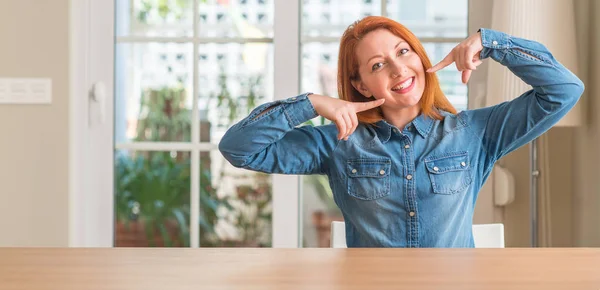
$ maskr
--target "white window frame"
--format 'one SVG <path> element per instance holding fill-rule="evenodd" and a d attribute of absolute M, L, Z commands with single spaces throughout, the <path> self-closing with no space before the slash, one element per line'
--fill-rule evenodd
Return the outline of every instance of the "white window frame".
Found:
<path fill-rule="evenodd" d="M 216 144 L 199 143 L 198 114 L 193 114 L 191 142 L 170 142 L 114 144 L 113 116 L 114 112 L 114 28 L 115 12 L 114 1 L 98 0 L 70 0 L 70 24 L 71 53 L 70 64 L 70 111 L 69 200 L 69 245 L 75 247 L 112 247 L 114 239 L 114 151 L 121 149 L 144 150 L 165 150 L 190 151 L 192 160 L 191 176 L 199 176 L 199 152 L 209 150 L 217 150 Z M 272 42 L 274 46 L 274 95 L 276 99 L 283 99 L 300 93 L 301 60 L 301 44 L 308 42 L 339 42 L 339 37 L 300 38 L 301 0 L 274 0 L 274 39 L 213 39 L 207 41 L 222 43 Z M 302 246 L 301 216 L 302 192 L 300 177 L 296 175 L 273 175 L 273 226 L 272 247 L 277 248 L 297 248 Z M 119 37 L 116 42 L 190 42 L 190 37 L 170 38 Z M 199 179 L 191 179 L 191 220 L 197 220 L 199 216 Z M 93 101 L 89 96 L 90 89 L 99 81 L 105 85 L 107 96 L 104 102 Z M 199 247 L 199 227 L 197 223 L 190 223 L 191 247 Z M 463 39 L 441 38 L 422 38 L 423 42 L 459 42 Z M 198 5 L 193 5 L 194 35 L 197 35 L 198 11 Z M 474 1 L 469 1 L 469 33 L 477 23 L 470 20 Z M 194 39 L 194 60 L 197 55 L 199 43 L 208 42 L 202 39 Z M 98 121 L 98 114 L 103 110 L 109 113 L 103 122 Z M 193 88 L 194 97 L 198 89 L 198 78 L 194 77 Z M 386 0 L 381 0 L 382 16 L 386 14 Z M 198 61 L 193 62 L 194 76 L 198 74 Z M 193 98 L 193 108 L 197 106 L 197 98 Z"/>

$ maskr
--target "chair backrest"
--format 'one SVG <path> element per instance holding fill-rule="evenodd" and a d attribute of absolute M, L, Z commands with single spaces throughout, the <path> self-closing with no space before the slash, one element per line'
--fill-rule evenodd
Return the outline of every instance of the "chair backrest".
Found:
<path fill-rule="evenodd" d="M 502 223 L 495 223 L 493 224 L 479 224 L 473 225 L 473 234 L 475 246 L 477 248 L 505 248 L 504 231 L 504 227 Z"/>
<path fill-rule="evenodd" d="M 345 223 L 343 222 L 337 221 L 333 221 L 331 224 L 331 233 L 330 246 L 333 248 L 347 248 L 345 230 Z"/>
<path fill-rule="evenodd" d="M 504 226 L 500 223 L 496 223 L 494 224 L 483 224 L 473 225 L 473 234 L 475 246 L 477 248 L 505 248 L 504 237 Z M 330 246 L 333 248 L 346 248 L 345 222 L 333 221 L 331 225 L 331 239 Z"/>

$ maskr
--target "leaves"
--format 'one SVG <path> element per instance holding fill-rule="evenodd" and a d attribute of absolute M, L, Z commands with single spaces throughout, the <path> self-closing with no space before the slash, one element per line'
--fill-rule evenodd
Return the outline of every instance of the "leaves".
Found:
<path fill-rule="evenodd" d="M 194 1 L 186 0 L 138 0 L 135 6 L 137 9 L 136 19 L 141 23 L 148 24 L 157 24 L 151 22 L 159 20 L 154 18 L 152 21 L 150 16 L 155 15 L 159 17 L 161 21 L 171 18 L 179 20 L 182 19 L 186 12 L 192 9 L 191 5 Z M 206 3 L 206 0 L 201 0 L 200 3 Z"/>
<path fill-rule="evenodd" d="M 161 244 L 169 246 L 189 246 L 190 236 L 190 209 L 191 161 L 189 152 L 128 152 L 122 151 L 115 154 L 116 193 L 115 204 L 117 220 L 125 224 L 135 220 L 143 223 L 149 246 L 157 246 L 155 237 L 160 237 Z M 200 243 L 202 247 L 231 245 L 232 241 L 221 240 L 215 228 L 220 221 L 233 218 L 243 240 L 234 242 L 249 245 L 261 240 L 266 240 L 265 245 L 269 246 L 272 211 L 271 206 L 271 191 L 268 174 L 252 174 L 255 184 L 244 188 L 247 197 L 242 198 L 218 196 L 219 188 L 212 185 L 215 177 L 222 178 L 225 174 L 225 166 L 215 175 L 211 170 L 210 155 L 201 155 L 200 186 L 200 216 L 197 222 L 200 227 Z M 191 110 L 185 106 L 188 94 L 183 87 L 164 87 L 144 91 L 140 103 L 140 110 L 137 123 L 135 142 L 186 141 L 191 140 Z M 219 80 L 221 90 L 215 100 L 226 117 L 225 126 L 229 126 L 238 118 L 249 113 L 263 98 L 259 93 L 261 77 L 252 77 L 240 82 L 246 89 L 246 94 L 234 97 L 229 91 L 226 74 L 221 73 Z M 176 232 L 173 232 L 171 225 L 175 225 Z"/>

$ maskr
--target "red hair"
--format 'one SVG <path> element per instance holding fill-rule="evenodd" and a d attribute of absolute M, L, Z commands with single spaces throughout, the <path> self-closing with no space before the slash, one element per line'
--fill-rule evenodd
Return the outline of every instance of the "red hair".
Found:
<path fill-rule="evenodd" d="M 386 29 L 395 35 L 405 40 L 411 47 L 414 52 L 420 57 L 424 70 L 433 67 L 422 44 L 414 34 L 403 25 L 386 17 L 376 16 L 368 16 L 354 23 L 347 28 L 341 39 L 338 63 L 338 94 L 340 99 L 353 102 L 366 102 L 371 101 L 355 89 L 351 82 L 353 80 L 361 80 L 358 69 L 359 65 L 356 50 L 358 43 L 370 32 L 379 29 Z M 420 103 L 421 112 L 432 118 L 440 120 L 444 118 L 439 112 L 440 109 L 451 113 L 456 114 L 456 110 L 446 97 L 442 91 L 436 74 L 432 73 L 425 73 L 425 86 L 424 91 L 419 103 Z M 357 113 L 359 121 L 367 123 L 374 123 L 384 119 L 380 107 Z"/>

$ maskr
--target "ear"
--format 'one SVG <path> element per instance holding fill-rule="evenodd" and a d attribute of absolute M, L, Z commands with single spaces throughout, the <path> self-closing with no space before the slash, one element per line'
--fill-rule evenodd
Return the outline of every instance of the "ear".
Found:
<path fill-rule="evenodd" d="M 351 80 L 351 83 L 356 90 L 361 93 L 364 97 L 369 98 L 370 98 L 373 96 L 366 87 L 361 80 Z"/>

